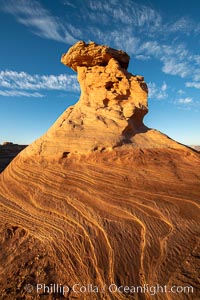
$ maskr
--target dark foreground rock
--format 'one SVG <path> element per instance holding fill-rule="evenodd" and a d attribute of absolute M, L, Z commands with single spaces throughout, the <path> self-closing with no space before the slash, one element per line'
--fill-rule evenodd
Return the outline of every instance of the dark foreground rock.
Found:
<path fill-rule="evenodd" d="M 3 145 L 0 145 L 0 171 L 1 173 L 14 158 L 17 154 L 27 147 L 26 145 L 21 145 L 15 144 L 8 142 L 3 143 Z"/>

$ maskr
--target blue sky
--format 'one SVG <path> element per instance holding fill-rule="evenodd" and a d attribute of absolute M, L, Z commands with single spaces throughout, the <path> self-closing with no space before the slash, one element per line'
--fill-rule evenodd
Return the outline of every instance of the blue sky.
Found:
<path fill-rule="evenodd" d="M 125 50 L 131 57 L 129 71 L 134 74 L 139 74 L 144 76 L 149 88 L 149 112 L 144 121 L 148 127 L 155 128 L 184 144 L 193 144 L 200 145 L 200 24 L 200 1 L 194 0 L 170 0 L 166 1 L 154 0 L 139 1 L 127 0 L 56 0 L 52 1 L 44 0 L 0 0 L 0 38 L 1 42 L 0 53 L 0 143 L 7 141 L 23 144 L 30 143 L 42 135 L 68 106 L 74 104 L 79 98 L 79 87 L 75 73 L 60 63 L 61 55 L 68 50 L 70 46 L 79 40 L 92 41 L 101 44 L 106 44 L 117 49 Z"/>

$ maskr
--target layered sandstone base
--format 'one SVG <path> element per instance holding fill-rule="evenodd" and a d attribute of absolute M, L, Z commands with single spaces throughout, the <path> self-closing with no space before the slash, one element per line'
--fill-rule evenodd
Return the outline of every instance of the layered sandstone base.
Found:
<path fill-rule="evenodd" d="M 148 294 L 108 293 L 79 293 L 69 292 L 67 299 L 130 299 L 198 299 L 199 284 L 197 280 L 199 264 L 199 208 L 200 188 L 199 155 L 190 151 L 158 149 L 130 150 L 114 150 L 110 153 L 95 153 L 88 155 L 72 156 L 53 163 L 45 160 L 38 161 L 17 157 L 1 176 L 1 223 L 6 224 L 2 226 L 3 250 L 0 257 L 1 267 L 1 295 L 6 299 L 14 299 L 12 295 L 26 299 L 58 299 L 55 294 L 39 296 L 47 298 L 31 298 L 23 288 L 29 283 L 35 287 L 37 283 L 58 283 L 71 287 L 75 284 L 86 285 L 90 283 L 102 289 L 106 285 L 114 283 L 119 286 L 133 286 L 148 284 L 154 286 L 158 284 L 162 286 L 194 286 L 194 293 L 166 294 L 159 293 L 153 298 Z M 34 290 L 31 295 L 36 297 Z"/>

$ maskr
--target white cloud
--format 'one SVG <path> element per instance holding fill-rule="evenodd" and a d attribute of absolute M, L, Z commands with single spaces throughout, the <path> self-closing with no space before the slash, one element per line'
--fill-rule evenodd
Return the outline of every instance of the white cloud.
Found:
<path fill-rule="evenodd" d="M 30 29 L 35 34 L 41 37 L 71 44 L 75 43 L 78 39 L 93 40 L 99 43 L 107 44 L 117 48 L 122 49 L 140 60 L 155 59 L 162 63 L 161 69 L 164 73 L 183 78 L 190 77 L 194 80 L 200 80 L 199 66 L 200 62 L 200 56 L 188 50 L 187 46 L 179 41 L 183 34 L 197 35 L 200 31 L 200 24 L 187 17 L 178 18 L 166 23 L 161 14 L 157 11 L 149 6 L 137 3 L 131 0 L 114 0 L 110 1 L 104 0 L 99 1 L 93 0 L 76 1 L 70 0 L 63 0 L 63 13 L 65 17 L 59 18 L 42 6 L 41 1 L 33 0 L 2 0 L 2 10 L 15 16 L 16 20 Z M 75 24 L 74 20 L 78 21 Z"/>
<path fill-rule="evenodd" d="M 148 98 L 151 99 L 156 98 L 157 94 L 158 91 L 155 83 L 148 82 L 150 83 L 146 84 L 148 85 Z"/>
<path fill-rule="evenodd" d="M 148 41 L 141 44 L 140 49 L 141 52 L 154 57 L 159 57 L 162 53 L 161 45 L 156 41 Z"/>
<path fill-rule="evenodd" d="M 18 22 L 28 27 L 37 35 L 44 38 L 50 39 L 61 42 L 65 42 L 69 44 L 75 43 L 77 39 L 71 34 L 67 27 L 63 27 L 62 23 L 60 23 L 59 19 L 53 16 L 49 11 L 42 7 L 42 6 L 38 1 L 34 0 L 20 0 L 16 1 L 12 0 L 7 1 L 3 0 L 2 3 L 3 4 L 1 8 L 3 11 L 14 15 Z"/>
<path fill-rule="evenodd" d="M 145 61 L 150 59 L 151 57 L 147 55 L 145 55 L 139 54 L 141 55 L 136 55 L 135 58 L 139 60 Z"/>
<path fill-rule="evenodd" d="M 178 100 L 178 103 L 183 104 L 188 104 L 193 102 L 193 99 L 190 97 L 185 97 L 187 98 L 182 98 Z"/>
<path fill-rule="evenodd" d="M 187 82 L 185 83 L 186 87 L 191 87 L 195 88 L 200 89 L 200 82 Z"/>
<path fill-rule="evenodd" d="M 149 82 L 148 85 L 149 94 L 148 95 L 150 99 L 154 99 L 159 100 L 166 99 L 168 96 L 167 91 L 166 93 L 167 88 L 167 84 L 164 82 L 161 87 L 159 87 L 153 82 Z"/>
<path fill-rule="evenodd" d="M 137 53 L 138 50 L 140 46 L 140 39 L 132 35 L 131 30 L 131 28 L 127 28 L 126 30 L 123 30 L 123 32 L 119 34 L 119 31 L 117 30 L 112 31 L 108 36 L 103 35 L 102 39 L 104 39 L 105 44 L 109 44 L 108 45 L 114 42 L 115 47 L 119 49 L 124 48 L 122 49 L 130 54 Z"/>
<path fill-rule="evenodd" d="M 179 77 L 184 78 L 190 75 L 191 75 L 191 66 L 187 59 L 188 55 L 188 51 L 183 43 L 178 45 L 176 45 L 176 47 L 167 45 L 163 45 L 159 48 L 161 48 L 160 52 L 158 56 L 160 60 L 163 64 L 162 71 L 167 74 L 181 76 Z"/>
<path fill-rule="evenodd" d="M 0 90 L 0 96 L 11 97 L 30 97 L 28 98 L 32 97 L 37 98 L 45 97 L 45 95 L 43 95 L 37 92 L 32 93 L 30 92 L 21 91 L 11 90 Z"/>
<path fill-rule="evenodd" d="M 79 86 L 78 84 L 76 75 L 70 75 L 62 74 L 55 76 L 57 75 L 31 75 L 25 72 L 19 72 L 8 70 L 4 71 L 0 71 L 0 86 L 1 88 L 18 90 L 62 90 L 67 91 L 78 92 L 79 90 Z"/>
<path fill-rule="evenodd" d="M 187 34 L 191 33 L 190 32 L 195 30 L 195 24 L 190 18 L 186 17 L 181 17 L 181 18 L 170 24 L 166 24 L 166 31 L 171 32 L 179 32 Z"/>
<path fill-rule="evenodd" d="M 164 82 L 161 88 L 161 89 L 164 93 L 167 89 L 167 84 Z"/>
<path fill-rule="evenodd" d="M 173 100 L 169 99 L 168 97 L 167 90 L 169 90 L 169 88 L 165 82 L 163 82 L 163 83 L 160 87 L 153 82 L 149 82 L 151 83 L 148 83 L 149 95 L 149 99 L 157 100 L 161 100 L 165 99 L 171 103 L 177 106 L 178 108 L 183 109 L 190 109 L 193 107 L 199 107 L 199 105 L 198 101 L 194 101 L 192 97 L 183 97 L 179 98 L 181 94 L 185 94 L 185 92 L 181 90 L 178 90 L 177 93 L 177 97 Z"/>
<path fill-rule="evenodd" d="M 191 55 L 190 57 L 189 55 L 189 60 L 190 60 L 195 63 L 195 64 L 200 65 L 200 55 Z"/>
<path fill-rule="evenodd" d="M 194 74 L 192 78 L 194 79 L 192 80 L 199 81 L 200 81 L 200 69 L 199 68 L 195 70 L 194 69 Z"/>
<path fill-rule="evenodd" d="M 85 0 L 84 3 L 85 9 L 85 14 L 87 11 L 87 18 L 90 19 L 90 18 L 94 19 L 91 11 L 102 14 L 108 18 L 103 17 L 105 22 L 105 18 L 110 25 L 110 18 L 116 22 L 129 25 L 141 27 L 152 24 L 151 28 L 156 27 L 160 25 L 161 19 L 160 15 L 156 11 L 151 8 L 141 4 L 138 4 L 132 1 L 128 0 L 121 1 L 117 0 L 113 0 L 109 2 L 106 0 L 97 1 L 95 0 Z M 99 21 L 101 22 L 102 20 L 100 17 Z M 88 10 L 86 10 L 87 6 Z"/>
<path fill-rule="evenodd" d="M 147 55 L 151 57 L 151 58 L 155 58 L 159 60 L 163 63 L 162 70 L 163 72 L 167 74 L 181 76 L 179 77 L 184 78 L 188 76 L 193 72 L 195 72 L 195 69 L 188 59 L 188 51 L 185 46 L 184 44 L 179 44 L 175 46 L 159 43 L 156 41 L 147 41 L 140 45 L 140 51 L 143 55 Z"/>
<path fill-rule="evenodd" d="M 180 89 L 176 92 L 180 95 L 186 94 L 185 93 L 185 91 L 181 89 Z"/>
<path fill-rule="evenodd" d="M 164 64 L 163 68 L 162 66 L 162 71 L 167 74 L 173 75 L 177 75 L 181 77 L 182 78 L 184 78 L 191 74 L 191 71 L 189 67 L 188 69 L 188 65 L 187 62 L 181 62 L 177 60 L 179 59 L 173 58 L 167 58 L 169 59 L 165 59 Z"/>

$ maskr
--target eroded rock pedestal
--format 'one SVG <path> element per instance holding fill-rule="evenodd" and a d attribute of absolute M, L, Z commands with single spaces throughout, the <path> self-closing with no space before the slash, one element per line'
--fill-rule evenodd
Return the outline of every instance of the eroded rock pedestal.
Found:
<path fill-rule="evenodd" d="M 79 42 L 70 49 L 61 60 L 77 70 L 81 91 L 80 100 L 73 106 L 68 108 L 48 131 L 45 135 L 21 152 L 0 175 L 0 247 L 0 294 L 4 300 L 23 299 L 59 299 L 62 295 L 53 293 L 48 294 L 42 289 L 36 294 L 36 285 L 43 283 L 47 285 L 56 284 L 68 286 L 69 290 L 65 295 L 65 299 L 123 300 L 127 299 L 148 300 L 154 298 L 160 300 L 199 299 L 199 254 L 200 250 L 199 239 L 200 159 L 199 154 L 191 149 L 177 143 L 158 131 L 146 128 L 142 121 L 147 111 L 147 87 L 142 77 L 130 74 L 126 69 L 128 62 L 126 54 L 96 45 Z M 166 286 L 168 291 L 173 286 L 190 286 L 194 289 L 175 294 L 156 291 L 156 295 L 152 297 L 152 289 Z M 134 286 L 152 287 L 150 292 L 134 292 Z M 114 292 L 109 290 L 111 283 L 119 287 L 129 287 L 129 293 L 122 288 L 118 291 L 114 287 Z M 87 288 L 88 284 L 98 287 L 98 292 L 93 292 Z M 33 291 L 28 293 L 26 287 L 31 284 Z M 83 286 L 87 286 L 84 293 L 78 290 Z"/>
<path fill-rule="evenodd" d="M 148 89 L 143 77 L 138 75 L 133 75 L 126 70 L 129 61 L 129 57 L 125 52 L 113 49 L 106 46 L 99 46 L 94 43 L 86 44 L 83 42 L 78 42 L 63 55 L 61 61 L 68 66 L 77 71 L 81 90 L 81 95 L 79 100 L 75 105 L 68 108 L 48 131 L 45 135 L 38 140 L 29 147 L 26 152 L 27 155 L 39 155 L 48 158 L 52 157 L 57 158 L 74 153 L 87 153 L 95 151 L 109 151 L 117 147 L 141 148 L 169 147 L 176 148 L 183 148 L 183 147 L 157 131 L 148 129 L 143 123 L 143 119 L 148 110 L 147 97 L 148 93 Z"/>

